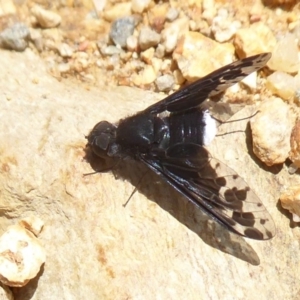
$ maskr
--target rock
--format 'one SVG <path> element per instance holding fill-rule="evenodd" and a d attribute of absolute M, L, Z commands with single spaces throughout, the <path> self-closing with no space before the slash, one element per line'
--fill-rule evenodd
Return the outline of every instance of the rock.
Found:
<path fill-rule="evenodd" d="M 0 17 L 1 17 L 12 14 L 16 14 L 17 10 L 13 0 L 4 0 L 6 1 L 1 1 L 0 10 Z"/>
<path fill-rule="evenodd" d="M 151 64 L 154 56 L 154 53 L 155 51 L 153 47 L 151 48 L 150 48 L 140 53 L 141 59 L 148 64 Z"/>
<path fill-rule="evenodd" d="M 221 11 L 226 11 L 226 13 L 220 13 L 220 10 L 217 16 L 213 18 L 212 23 L 211 29 L 213 33 L 216 40 L 217 41 L 221 43 L 229 41 L 234 35 L 241 26 L 241 22 L 237 20 L 232 20 L 228 17 L 228 13 L 226 9 Z"/>
<path fill-rule="evenodd" d="M 59 53 L 62 57 L 67 58 L 72 57 L 73 53 L 74 53 L 74 49 L 69 46 L 68 44 L 64 43 L 63 43 L 59 45 L 58 49 Z"/>
<path fill-rule="evenodd" d="M 170 22 L 172 22 L 179 16 L 179 12 L 176 8 L 172 7 L 170 8 L 169 9 L 166 15 L 166 20 Z"/>
<path fill-rule="evenodd" d="M 167 12 L 169 8 L 169 3 L 165 3 L 167 2 L 163 3 L 162 3 L 154 5 L 147 11 L 147 24 L 149 24 L 151 28 L 157 32 L 157 33 L 161 33 L 162 30 L 165 26 L 165 24 Z"/>
<path fill-rule="evenodd" d="M 290 169 L 289 168 L 290 173 L 294 173 L 299 167 L 300 169 L 300 120 L 297 120 L 292 130 L 291 136 L 290 139 L 290 143 L 291 149 L 289 153 L 289 157 L 293 164 L 293 166 L 290 166 Z M 292 168 L 294 168 L 294 170 L 291 169 Z"/>
<path fill-rule="evenodd" d="M 122 53 L 122 49 L 119 48 L 119 47 L 111 45 L 106 45 L 104 46 L 103 46 L 99 49 L 102 55 L 104 56 L 108 56 L 117 55 L 121 53 Z"/>
<path fill-rule="evenodd" d="M 169 91 L 171 90 L 174 84 L 174 79 L 172 75 L 166 74 L 167 75 L 163 75 L 157 78 L 155 82 L 157 87 L 158 91 L 164 92 Z"/>
<path fill-rule="evenodd" d="M 271 29 L 262 22 L 252 23 L 248 28 L 242 28 L 237 31 L 235 35 L 234 41 L 235 49 L 238 54 L 239 58 L 242 58 L 261 53 L 266 52 L 272 52 L 274 49 L 277 42 L 275 37 Z"/>
<path fill-rule="evenodd" d="M 271 69 L 288 73 L 295 73 L 299 71 L 300 65 L 299 59 L 298 48 L 296 37 L 292 34 L 286 34 L 286 36 L 279 41 L 276 46 L 272 54 L 272 56 L 268 64 Z"/>
<path fill-rule="evenodd" d="M 300 80 L 294 79 L 296 78 L 284 72 L 278 71 L 277 71 L 267 77 L 266 85 L 269 90 L 275 95 L 277 95 L 281 97 L 281 98 L 290 102 L 292 102 L 298 89 L 300 88 Z"/>
<path fill-rule="evenodd" d="M 43 28 L 53 28 L 58 26 L 61 22 L 61 17 L 57 13 L 47 10 L 43 9 L 43 8 L 37 5 L 36 5 L 32 7 L 31 11 L 32 15 L 36 18 L 37 23 Z"/>
<path fill-rule="evenodd" d="M 189 22 L 188 18 L 184 17 L 185 18 L 180 18 L 176 20 L 168 25 L 167 24 L 165 28 L 162 32 L 162 44 L 165 48 L 166 53 L 171 53 L 175 48 L 177 44 L 178 39 L 183 35 L 185 35 L 189 30 Z"/>
<path fill-rule="evenodd" d="M 159 44 L 156 49 L 155 54 L 157 58 L 164 58 L 165 54 L 165 46 L 164 46 L 161 44 Z"/>
<path fill-rule="evenodd" d="M 280 198 L 281 204 L 283 208 L 289 210 L 293 217 L 293 221 L 296 222 L 300 222 L 300 186 L 298 185 L 296 186 L 291 186 L 281 194 Z"/>
<path fill-rule="evenodd" d="M 12 26 L 6 29 L 0 33 L 0 43 L 1 47 L 17 51 L 24 51 L 27 47 L 30 34 L 28 27 L 25 24 L 21 23 L 17 23 Z"/>
<path fill-rule="evenodd" d="M 27 284 L 29 280 L 36 276 L 45 260 L 45 251 L 40 242 L 30 231 L 19 225 L 14 225 L 9 227 L 5 233 L 0 238 L 0 281 L 6 285 L 16 287 L 21 287 Z"/>
<path fill-rule="evenodd" d="M 157 46 L 160 41 L 161 37 L 160 34 L 157 33 L 153 30 L 148 27 L 144 27 L 140 30 L 139 39 L 139 45 L 141 49 L 141 50 L 145 50 L 151 47 L 153 47 Z"/>
<path fill-rule="evenodd" d="M 268 166 L 285 162 L 285 161 L 289 154 L 290 148 L 290 136 L 295 120 L 295 115 L 291 110 L 290 106 L 278 98 L 272 98 L 272 99 L 262 102 L 258 109 L 259 112 L 250 121 L 253 143 L 253 152 L 258 158 Z"/>
<path fill-rule="evenodd" d="M 42 217 L 45 224 L 39 238 L 47 252 L 47 260 L 38 276 L 21 289 L 14 289 L 18 299 L 124 299 L 128 298 L 161 299 L 270 299 L 275 298 L 289 300 L 295 299 L 299 289 L 298 280 L 300 255 L 299 246 L 300 236 L 299 227 L 291 228 L 289 219 L 276 207 L 283 186 L 300 184 L 300 176 L 290 176 L 285 168 L 272 172 L 260 167 L 250 154 L 246 141 L 250 138 L 245 130 L 254 107 L 246 106 L 234 116 L 235 122 L 222 124 L 218 129 L 226 135 L 216 137 L 208 149 L 214 157 L 232 168 L 245 179 L 260 198 L 272 216 L 277 228 L 277 235 L 271 241 L 257 242 L 237 236 L 223 228 L 190 203 L 161 179 L 138 163 L 125 160 L 111 172 L 82 176 L 94 170 L 85 158 L 85 137 L 96 123 L 102 120 L 113 122 L 142 110 L 166 96 L 135 88 L 105 85 L 104 81 L 91 84 L 63 78 L 59 81 L 48 74 L 44 61 L 29 49 L 22 53 L 0 50 L 0 77 L 1 101 L 0 143 L 1 147 L 0 166 L 1 209 L 3 213 L 0 219 L 2 230 L 30 213 Z M 144 173 L 146 174 L 126 208 L 122 205 L 127 200 Z"/>
<path fill-rule="evenodd" d="M 125 17 L 116 20 L 112 23 L 110 32 L 110 36 L 113 41 L 115 44 L 121 46 L 122 48 L 126 47 L 127 43 L 127 38 L 132 35 L 136 24 L 135 19 L 132 17 Z"/>
<path fill-rule="evenodd" d="M 138 47 L 138 40 L 136 36 L 132 35 L 128 37 L 126 41 L 126 46 L 128 51 L 133 51 L 131 52 L 137 51 Z"/>
<path fill-rule="evenodd" d="M 181 71 L 177 69 L 178 70 L 174 70 L 173 75 L 175 82 L 178 85 L 180 85 L 184 83 L 185 79 L 182 74 Z"/>
<path fill-rule="evenodd" d="M 176 48 L 173 53 L 173 57 L 176 61 L 181 72 L 185 79 L 189 81 L 194 81 L 223 66 L 232 62 L 234 57 L 234 49 L 232 45 L 228 43 L 220 44 L 206 37 L 200 33 L 194 32 L 189 32 L 180 39 Z"/>
<path fill-rule="evenodd" d="M 150 84 L 155 81 L 156 77 L 156 74 L 154 68 L 150 65 L 146 65 L 142 71 L 141 71 L 137 74 L 133 74 L 132 77 L 132 82 L 137 86 L 141 86 L 145 85 Z"/>
<path fill-rule="evenodd" d="M 215 16 L 217 12 L 216 11 L 216 5 L 214 0 L 203 0 L 203 10 L 202 17 L 210 24 L 211 24 L 213 19 Z"/>
<path fill-rule="evenodd" d="M 105 7 L 103 14 L 104 19 L 110 22 L 112 22 L 118 19 L 126 17 L 131 15 L 131 3 L 129 2 L 123 2 L 119 3 L 115 3 L 110 7 L 106 9 Z"/>
<path fill-rule="evenodd" d="M 254 72 L 252 73 L 243 79 L 241 82 L 245 85 L 252 90 L 255 90 L 257 87 L 257 72 Z"/>
<path fill-rule="evenodd" d="M 145 11 L 149 6 L 151 2 L 151 0 L 132 0 L 131 4 L 132 6 L 132 11 L 135 13 L 139 13 L 139 14 Z"/>
<path fill-rule="evenodd" d="M 42 229 L 44 225 L 44 223 L 41 219 L 36 216 L 28 216 L 30 217 L 26 217 L 19 221 L 19 225 L 33 233 L 36 236 L 38 236 Z"/>

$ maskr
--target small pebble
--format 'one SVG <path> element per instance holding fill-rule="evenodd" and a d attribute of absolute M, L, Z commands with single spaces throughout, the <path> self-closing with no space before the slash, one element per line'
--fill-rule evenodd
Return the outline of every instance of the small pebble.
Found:
<path fill-rule="evenodd" d="M 180 71 L 181 70 L 175 69 L 177 70 L 174 70 L 173 74 L 175 82 L 178 85 L 180 85 L 184 83 L 185 79 Z"/>
<path fill-rule="evenodd" d="M 158 44 L 158 45 L 155 52 L 155 56 L 158 58 L 164 58 L 165 54 L 165 46 L 161 44 Z"/>
<path fill-rule="evenodd" d="M 3 48 L 9 49 L 17 51 L 24 51 L 28 45 L 28 41 L 30 34 L 30 32 L 28 28 L 25 24 L 21 23 L 17 23 L 12 26 L 6 29 L 0 33 L 0 43 Z"/>
<path fill-rule="evenodd" d="M 288 101 L 292 101 L 294 99 L 296 92 L 300 87 L 300 81 L 296 80 L 293 76 L 281 71 L 275 71 L 275 72 L 267 77 L 266 87 L 275 95 L 279 96 L 283 99 Z"/>
<path fill-rule="evenodd" d="M 237 31 L 234 38 L 233 42 L 237 53 L 240 58 L 246 57 L 260 53 L 267 52 L 273 52 L 277 42 L 273 32 L 269 27 L 262 22 L 252 23 L 248 28 L 242 28 Z"/>
<path fill-rule="evenodd" d="M 136 86 L 140 86 L 150 84 L 154 82 L 156 78 L 156 74 L 153 67 L 150 65 L 146 65 L 143 70 L 138 73 L 140 74 L 133 74 L 132 77 L 132 81 Z"/>
<path fill-rule="evenodd" d="M 166 92 L 171 90 L 174 84 L 174 79 L 172 75 L 166 74 L 167 75 L 163 75 L 157 78 L 155 82 L 157 87 L 158 91 L 162 92 Z"/>
<path fill-rule="evenodd" d="M 245 85 L 252 90 L 255 90 L 257 87 L 257 72 L 254 72 L 250 74 L 244 78 L 241 82 Z"/>
<path fill-rule="evenodd" d="M 64 43 L 63 43 L 59 45 L 58 50 L 60 55 L 65 58 L 72 57 L 72 56 L 74 52 L 74 51 L 68 44 Z"/>
<path fill-rule="evenodd" d="M 150 28 L 148 27 L 143 27 L 140 32 L 139 37 L 139 45 L 142 50 L 145 50 L 151 47 L 157 46 L 160 41 L 161 37 L 160 34 L 159 34 Z"/>
<path fill-rule="evenodd" d="M 295 167 L 300 168 L 300 120 L 297 120 L 293 128 L 290 139 L 290 143 L 291 149 L 289 153 L 289 158 L 292 162 Z M 290 167 L 289 170 L 290 172 Z"/>
<path fill-rule="evenodd" d="M 131 52 L 137 51 L 138 44 L 138 40 L 136 36 L 132 35 L 131 35 L 127 38 L 126 42 L 127 50 L 129 51 L 133 51 Z"/>
<path fill-rule="evenodd" d="M 241 24 L 240 21 L 234 20 L 236 21 L 232 21 L 223 16 L 219 15 L 213 19 L 211 29 L 213 33 L 216 40 L 221 43 L 228 41 L 232 38 L 239 28 L 241 28 Z"/>
<path fill-rule="evenodd" d="M 111 45 L 108 46 L 103 46 L 99 49 L 102 55 L 107 56 L 111 56 L 116 54 L 120 54 L 122 51 L 123 50 L 115 46 Z"/>
<path fill-rule="evenodd" d="M 170 23 L 168 27 L 165 28 L 162 32 L 162 44 L 165 48 L 165 53 L 169 53 L 173 52 L 177 44 L 178 40 L 179 37 L 189 32 L 189 19 L 184 17 L 176 20 L 174 22 Z"/>
<path fill-rule="evenodd" d="M 194 81 L 203 77 L 221 67 L 232 62 L 233 60 L 235 50 L 232 44 L 228 43 L 220 44 L 205 36 L 198 32 L 189 32 L 181 37 L 175 50 L 173 53 L 173 58 L 177 63 L 178 67 L 185 79 L 189 81 Z"/>
<path fill-rule="evenodd" d="M 289 210 L 293 217 L 293 221 L 296 222 L 300 222 L 300 186 L 298 185 L 294 185 L 296 186 L 291 186 L 280 195 L 280 199 L 282 207 L 285 209 Z"/>
<path fill-rule="evenodd" d="M 296 36 L 292 34 L 286 34 L 277 44 L 273 52 L 272 51 L 272 56 L 267 66 L 273 70 L 280 71 L 288 73 L 297 73 L 300 68 L 297 40 L 296 42 Z"/>
<path fill-rule="evenodd" d="M 110 22 L 112 22 L 118 19 L 126 17 L 132 15 L 131 8 L 132 7 L 130 2 L 123 2 L 121 3 L 115 3 L 107 9 L 105 7 L 103 14 L 104 19 Z"/>
<path fill-rule="evenodd" d="M 110 32 L 110 36 L 113 41 L 115 45 L 119 45 L 123 48 L 125 48 L 127 44 L 127 38 L 133 34 L 136 23 L 135 18 L 131 17 L 126 17 L 118 19 L 112 23 Z"/>
<path fill-rule="evenodd" d="M 68 63 L 62 63 L 58 65 L 58 71 L 61 73 L 68 73 L 71 69 L 70 64 Z"/>
<path fill-rule="evenodd" d="M 46 10 L 41 7 L 37 5 L 35 5 L 31 10 L 31 12 L 36 19 L 38 24 L 43 28 L 53 28 L 58 26 L 61 22 L 61 18 L 58 14 L 48 10 Z"/>
<path fill-rule="evenodd" d="M 17 9 L 13 0 L 4 0 L 6 1 L 1 1 L 0 10 L 0 17 L 4 17 L 4 16 L 16 14 L 17 10 Z"/>
<path fill-rule="evenodd" d="M 137 13 L 141 13 L 146 10 L 149 6 L 151 2 L 151 0 L 132 0 L 131 5 L 132 3 L 132 8 L 131 8 L 133 12 Z"/>
<path fill-rule="evenodd" d="M 142 52 L 141 52 L 140 56 L 141 54 L 141 59 L 148 64 L 151 64 L 152 60 L 154 56 L 155 49 L 152 47 L 148 49 Z"/>
<path fill-rule="evenodd" d="M 166 20 L 170 22 L 174 21 L 179 15 L 179 11 L 175 8 L 171 7 L 168 11 L 166 15 Z"/>

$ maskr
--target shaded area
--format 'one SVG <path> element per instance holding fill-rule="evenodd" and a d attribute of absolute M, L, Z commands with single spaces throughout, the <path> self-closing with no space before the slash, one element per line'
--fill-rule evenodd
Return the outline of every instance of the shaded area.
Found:
<path fill-rule="evenodd" d="M 131 160 L 123 160 L 112 171 L 116 179 L 120 178 L 129 181 L 137 190 L 150 200 L 156 203 L 162 208 L 168 212 L 181 223 L 197 234 L 204 242 L 214 248 L 218 249 L 223 252 L 229 254 L 253 265 L 259 265 L 260 260 L 253 248 L 247 243 L 246 239 L 242 237 L 230 232 L 214 221 L 170 186 L 160 177 L 148 169 L 144 164 Z M 95 171 L 106 169 L 114 164 L 113 160 L 105 161 L 97 157 L 87 148 L 85 157 Z M 141 182 L 140 178 L 143 173 L 147 173 Z M 124 204 L 125 202 L 129 199 L 124 199 Z M 164 197 L 157 196 L 164 195 Z"/>
<path fill-rule="evenodd" d="M 36 291 L 38 287 L 39 280 L 42 276 L 44 272 L 44 264 L 43 264 L 40 269 L 40 270 L 36 276 L 28 282 L 29 283 L 24 286 L 19 288 L 16 287 L 12 288 L 11 289 L 14 296 L 14 300 L 29 300 L 33 298 Z"/>

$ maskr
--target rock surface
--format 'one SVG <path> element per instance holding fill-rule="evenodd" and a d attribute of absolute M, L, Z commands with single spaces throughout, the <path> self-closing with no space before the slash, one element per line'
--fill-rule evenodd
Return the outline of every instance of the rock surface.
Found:
<path fill-rule="evenodd" d="M 39 237 L 46 250 L 47 261 L 39 276 L 22 288 L 14 289 L 15 300 L 36 299 L 173 299 L 299 299 L 299 285 L 300 237 L 299 228 L 290 228 L 288 215 L 283 214 L 277 205 L 280 193 L 284 186 L 299 184 L 299 176 L 290 176 L 285 166 L 269 168 L 261 164 L 252 153 L 249 132 L 232 132 L 247 129 L 247 120 L 221 125 L 220 131 L 227 134 L 216 138 L 210 148 L 211 154 L 237 171 L 254 189 L 272 216 L 277 227 L 277 235 L 270 241 L 261 242 L 245 239 L 230 233 L 197 210 L 165 183 L 151 173 L 147 173 L 127 207 L 122 207 L 145 171 L 144 167 L 130 163 L 122 164 L 115 172 L 117 180 L 111 172 L 83 177 L 93 169 L 84 159 L 85 136 L 99 120 L 116 121 L 157 101 L 159 97 L 153 93 L 126 87 L 111 88 L 105 87 L 95 87 L 69 80 L 58 81 L 47 73 L 41 60 L 29 51 L 20 54 L 0 50 L 0 84 L 1 128 L 0 133 L 1 199 L 1 233 L 10 225 L 34 213 L 46 223 Z M 251 115 L 253 108 L 246 107 L 233 118 L 238 119 Z"/>

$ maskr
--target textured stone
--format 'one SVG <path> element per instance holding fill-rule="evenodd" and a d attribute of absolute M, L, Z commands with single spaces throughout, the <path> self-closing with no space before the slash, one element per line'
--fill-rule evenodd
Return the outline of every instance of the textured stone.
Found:
<path fill-rule="evenodd" d="M 169 53 L 173 51 L 175 48 L 180 37 L 188 33 L 189 27 L 189 22 L 188 18 L 184 17 L 185 18 L 180 18 L 171 23 L 167 26 L 165 28 L 162 32 L 162 44 L 165 48 L 165 52 Z"/>
<path fill-rule="evenodd" d="M 280 199 L 282 207 L 290 211 L 290 212 L 293 216 L 293 221 L 296 222 L 300 222 L 300 185 L 296 185 L 298 186 L 291 186 L 280 195 Z"/>
<path fill-rule="evenodd" d="M 110 36 L 113 41 L 116 45 L 120 45 L 121 47 L 125 47 L 127 44 L 127 38 L 132 35 L 135 27 L 136 22 L 134 18 L 132 17 L 126 17 L 115 20 L 112 24 L 110 32 Z"/>
<path fill-rule="evenodd" d="M 35 5 L 31 10 L 32 15 L 36 18 L 38 24 L 43 28 L 51 28 L 56 27 L 60 24 L 61 20 L 61 16 L 56 13 L 48 10 L 46 10 L 41 7 L 37 5 Z"/>
<path fill-rule="evenodd" d="M 266 85 L 270 91 L 274 94 L 279 96 L 283 99 L 292 102 L 298 89 L 300 88 L 300 80 L 298 80 L 294 77 L 284 72 L 278 71 L 276 71 L 267 77 L 267 80 Z"/>
<path fill-rule="evenodd" d="M 121 3 L 116 3 L 110 7 L 106 9 L 104 9 L 103 16 L 107 21 L 111 22 L 121 18 L 126 17 L 131 15 L 131 3 L 129 2 L 123 2 Z"/>
<path fill-rule="evenodd" d="M 268 61 L 268 66 L 273 70 L 285 72 L 290 73 L 294 73 L 298 72 L 299 68 L 300 68 L 299 53 L 296 36 L 292 34 L 287 34 L 282 38 L 280 39 L 273 51 L 272 56 L 269 62 Z"/>
<path fill-rule="evenodd" d="M 289 154 L 290 148 L 290 137 L 295 120 L 295 116 L 290 107 L 290 106 L 278 98 L 273 98 L 263 102 L 258 109 L 259 112 L 250 121 L 253 140 L 253 151 L 258 158 L 268 166 L 285 162 L 285 161 Z"/>
<path fill-rule="evenodd" d="M 143 27 L 140 32 L 139 37 L 139 43 L 141 50 L 145 50 L 151 47 L 157 46 L 160 41 L 161 37 L 160 34 L 159 34 L 150 28 L 148 27 Z"/>
<path fill-rule="evenodd" d="M 188 202 L 162 180 L 148 171 L 141 183 L 140 178 L 146 171 L 145 167 L 137 163 L 128 161 L 123 162 L 111 172 L 82 176 L 94 170 L 84 158 L 85 137 L 94 125 L 101 120 L 115 121 L 146 108 L 163 97 L 137 88 L 96 86 L 68 79 L 57 80 L 49 75 L 43 61 L 33 53 L 18 53 L 0 50 L 0 105 L 1 109 L 0 136 L 1 153 L 0 158 L 0 202 L 2 213 L 0 218 L 2 234 L 4 229 L 33 212 L 42 217 L 45 224 L 39 239 L 47 251 L 46 263 L 36 279 L 15 292 L 15 300 L 66 299 L 87 299 L 91 300 L 108 299 L 234 299 L 239 300 L 264 299 L 275 299 L 294 300 L 299 290 L 300 233 L 298 228 L 290 228 L 290 219 L 276 207 L 283 186 L 300 184 L 299 176 L 290 176 L 285 169 L 267 169 L 260 167 L 254 159 L 248 146 L 247 120 L 240 120 L 253 114 L 253 107 L 246 107 L 233 117 L 239 121 L 220 125 L 219 132 L 227 134 L 216 138 L 208 148 L 214 157 L 225 163 L 243 177 L 255 191 L 272 216 L 277 228 L 277 234 L 271 241 L 259 242 L 242 238 L 226 230 Z M 138 189 L 127 206 L 123 207 L 136 185 Z"/>
<path fill-rule="evenodd" d="M 7 28 L 0 33 L 0 43 L 1 47 L 14 50 L 17 51 L 23 51 L 27 48 L 28 44 L 29 36 L 30 33 L 28 28 L 25 24 L 21 23 L 17 23 L 12 26 Z"/>
<path fill-rule="evenodd" d="M 289 157 L 295 167 L 300 168 L 300 120 L 297 120 L 293 128 L 290 139 L 290 143 L 291 149 L 289 153 Z"/>
<path fill-rule="evenodd" d="M 45 261 L 45 250 L 38 239 L 31 232 L 20 225 L 14 225 L 9 227 L 5 233 L 0 238 L 0 281 L 6 285 L 14 287 L 21 287 L 27 284 L 29 280 L 35 277 L 40 270 L 41 266 Z"/>
<path fill-rule="evenodd" d="M 174 84 L 174 79 L 172 75 L 166 74 L 167 75 L 163 75 L 157 78 L 155 84 L 156 82 L 156 84 L 158 91 L 163 91 L 165 92 L 171 90 Z"/>
<path fill-rule="evenodd" d="M 189 32 L 180 39 L 176 48 L 173 54 L 173 57 L 176 61 L 180 70 L 185 78 L 189 81 L 193 81 L 197 79 L 201 78 L 215 70 L 223 66 L 232 62 L 234 55 L 234 47 L 229 43 L 220 44 L 206 37 L 200 33 L 194 32 Z"/>
<path fill-rule="evenodd" d="M 237 53 L 240 58 L 242 58 L 261 53 L 266 52 L 272 52 L 274 49 L 277 42 L 275 37 L 271 29 L 262 22 L 258 22 L 253 24 L 252 24 L 247 28 L 242 28 L 237 31 L 235 35 L 234 42 L 235 48 Z"/>
<path fill-rule="evenodd" d="M 132 11 L 136 13 L 141 13 L 147 9 L 151 1 L 152 0 L 133 0 L 131 1 L 132 5 Z"/>

